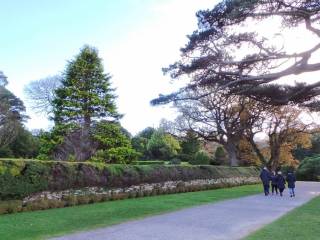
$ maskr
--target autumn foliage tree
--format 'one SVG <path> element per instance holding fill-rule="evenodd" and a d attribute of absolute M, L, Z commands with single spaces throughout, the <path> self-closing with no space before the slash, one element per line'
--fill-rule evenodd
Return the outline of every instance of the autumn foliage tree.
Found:
<path fill-rule="evenodd" d="M 295 147 L 299 145 L 306 147 L 311 147 L 311 142 L 310 133 L 312 129 L 312 124 L 304 124 L 301 118 L 302 109 L 290 106 L 284 106 L 282 107 L 275 107 L 273 110 L 266 113 L 267 118 L 261 127 L 262 127 L 267 136 L 268 147 L 261 148 L 252 138 L 249 139 L 260 161 L 271 169 L 276 169 L 282 165 L 297 165 L 298 163 L 292 154 Z"/>
<path fill-rule="evenodd" d="M 179 130 L 183 132 L 192 131 L 201 139 L 208 141 L 219 143 L 224 147 L 228 154 L 230 164 L 233 166 L 239 165 L 239 144 L 245 133 L 246 129 L 251 128 L 259 119 L 259 113 L 260 109 L 249 99 L 233 95 L 227 95 L 222 91 L 217 88 L 205 87 L 204 88 L 196 87 L 188 91 L 183 95 L 181 95 L 182 99 L 177 100 L 173 103 L 180 113 L 181 113 L 177 120 Z M 250 106 L 250 112 L 248 109 Z"/>

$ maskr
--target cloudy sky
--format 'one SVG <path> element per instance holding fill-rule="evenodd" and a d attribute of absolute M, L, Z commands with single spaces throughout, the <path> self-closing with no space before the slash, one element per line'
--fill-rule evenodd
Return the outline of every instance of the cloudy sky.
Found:
<path fill-rule="evenodd" d="M 201 9 L 213 8 L 217 1 L 213 0 L 82 0 L 57 0 L 53 1 L 31 0 L 26 1 L 14 0 L 0 0 L 1 11 L 0 20 L 1 35 L 0 40 L 0 69 L 8 76 L 9 84 L 8 88 L 24 101 L 23 87 L 29 82 L 62 72 L 68 60 L 73 58 L 84 44 L 89 44 L 98 48 L 100 55 L 103 59 L 106 72 L 111 72 L 113 85 L 117 90 L 119 111 L 125 115 L 121 122 L 124 127 L 134 134 L 148 126 L 157 126 L 161 118 L 174 119 L 174 110 L 169 107 L 151 107 L 149 103 L 151 99 L 157 97 L 159 93 L 168 93 L 178 88 L 180 83 L 170 83 L 169 77 L 163 76 L 161 68 L 169 65 L 179 58 L 179 50 L 187 41 L 186 35 L 196 29 L 196 20 L 195 13 Z M 27 124 L 28 129 L 49 128 L 51 124 L 46 117 L 33 113 L 26 102 L 27 112 L 31 118 Z"/>

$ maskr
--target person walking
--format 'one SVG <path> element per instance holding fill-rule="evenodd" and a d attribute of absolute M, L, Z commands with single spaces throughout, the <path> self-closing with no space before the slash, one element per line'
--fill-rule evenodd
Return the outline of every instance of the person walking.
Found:
<path fill-rule="evenodd" d="M 273 171 L 271 175 L 271 182 L 272 194 L 273 196 L 275 191 L 276 195 L 278 195 L 278 190 L 277 181 L 277 177 L 275 171 Z"/>
<path fill-rule="evenodd" d="M 260 174 L 260 178 L 263 184 L 264 192 L 265 196 L 268 196 L 269 195 L 270 183 L 270 174 L 267 168 L 268 167 L 264 167 L 261 172 Z"/>
<path fill-rule="evenodd" d="M 291 171 L 289 171 L 287 175 L 286 182 L 287 180 L 289 192 L 290 193 L 290 197 L 295 197 L 295 185 L 296 179 L 294 173 Z"/>
<path fill-rule="evenodd" d="M 279 171 L 277 175 L 277 180 L 276 178 L 277 184 L 277 186 L 279 190 L 281 198 L 283 196 L 283 192 L 285 188 L 285 184 L 286 182 L 284 177 L 283 176 L 281 171 Z"/>

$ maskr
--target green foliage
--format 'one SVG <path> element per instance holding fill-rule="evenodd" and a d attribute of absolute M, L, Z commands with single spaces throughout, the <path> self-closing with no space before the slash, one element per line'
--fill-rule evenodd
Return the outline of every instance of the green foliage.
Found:
<path fill-rule="evenodd" d="M 195 154 L 194 159 L 193 157 L 189 163 L 193 165 L 208 165 L 210 162 L 210 157 L 207 152 L 203 151 L 199 151 Z"/>
<path fill-rule="evenodd" d="M 316 133 L 313 133 L 311 137 L 311 148 L 306 148 L 300 145 L 299 145 L 294 149 L 293 150 L 293 154 L 294 158 L 300 161 L 301 161 L 305 158 L 310 157 L 314 156 L 312 155 L 320 154 L 320 135 L 317 131 Z"/>
<path fill-rule="evenodd" d="M 180 165 L 181 163 L 181 159 L 177 158 L 176 156 L 175 158 L 171 159 L 170 162 L 171 165 Z"/>
<path fill-rule="evenodd" d="M 228 158 L 227 154 L 224 149 L 224 148 L 220 146 L 218 147 L 217 148 L 215 152 L 214 158 L 212 162 L 213 165 L 222 165 L 227 162 Z"/>
<path fill-rule="evenodd" d="M 197 137 L 194 133 L 189 131 L 181 142 L 181 152 L 182 154 L 193 155 L 197 153 L 200 149 L 200 142 Z"/>
<path fill-rule="evenodd" d="M 53 102 L 54 106 L 54 118 L 57 123 L 68 123 L 73 122 L 77 124 L 84 124 L 81 122 L 91 121 L 91 118 L 117 118 L 120 116 L 117 112 L 116 105 L 114 101 L 116 97 L 113 92 L 110 81 L 111 78 L 109 74 L 105 74 L 101 58 L 98 57 L 98 52 L 95 48 L 85 45 L 80 52 L 73 60 L 69 61 L 64 73 L 64 77 L 62 81 L 62 86 L 56 90 L 56 98 Z"/>
<path fill-rule="evenodd" d="M 57 125 L 49 132 L 40 131 L 39 138 L 40 145 L 39 154 L 36 159 L 44 160 L 48 160 L 53 158 L 52 156 L 58 146 L 63 143 L 64 137 L 65 134 L 66 136 L 66 127 L 65 129 L 63 125 Z"/>
<path fill-rule="evenodd" d="M 4 149 L 17 138 L 18 133 L 22 126 L 23 121 L 27 119 L 27 117 L 25 114 L 25 108 L 23 102 L 12 93 L 8 90 L 2 85 L 0 85 L 0 148 Z M 3 150 L 2 151 L 3 153 L 8 152 Z"/>
<path fill-rule="evenodd" d="M 119 123 L 101 121 L 95 125 L 94 130 L 93 137 L 95 141 L 99 144 L 99 149 L 95 154 L 92 159 L 94 161 L 98 161 L 108 163 L 120 163 L 124 164 L 129 163 L 136 160 L 140 155 L 138 152 L 131 147 L 131 143 L 128 132 L 127 135 Z"/>
<path fill-rule="evenodd" d="M 145 160 L 143 161 L 133 161 L 132 164 L 135 165 L 164 165 L 165 163 L 165 161 L 157 160 L 148 161 L 150 160 L 147 161 Z"/>
<path fill-rule="evenodd" d="M 131 139 L 132 146 L 137 152 L 141 153 L 141 158 L 144 159 L 151 159 L 152 157 L 150 154 L 150 153 L 147 148 L 148 142 L 151 138 L 153 134 L 156 130 L 154 128 L 148 127 L 147 128 L 143 130 L 134 137 Z"/>
<path fill-rule="evenodd" d="M 15 128 L 16 136 L 12 139 L 11 143 L 8 144 L 2 147 L 0 147 L 0 157 L 21 158 L 34 158 L 38 155 L 40 146 L 40 141 L 38 136 L 35 136 L 21 125 L 17 125 Z"/>
<path fill-rule="evenodd" d="M 0 148 L 0 157 L 4 158 L 3 157 L 13 158 L 14 156 L 11 148 L 7 145 L 8 146 L 4 146 Z"/>
<path fill-rule="evenodd" d="M 152 135 L 150 140 L 148 141 L 147 148 L 148 150 L 154 158 L 166 160 L 171 158 L 177 155 L 181 148 L 179 143 L 174 137 L 159 130 L 160 131 L 155 131 Z"/>
<path fill-rule="evenodd" d="M 93 139 L 99 143 L 99 148 L 102 149 L 108 149 L 122 147 L 126 147 L 130 148 L 131 147 L 131 143 L 129 138 L 124 134 L 123 134 L 121 125 L 118 123 L 103 121 L 101 121 L 94 126 L 93 133 Z"/>
<path fill-rule="evenodd" d="M 9 144 L 8 148 L 9 147 L 12 153 L 12 156 L 16 158 L 22 157 L 23 158 L 34 158 L 38 155 L 40 146 L 40 142 L 38 137 L 37 136 L 33 136 L 32 133 L 20 126 L 17 130 L 17 135 L 13 142 Z M 0 155 L 2 157 L 9 157 L 7 156 L 2 156 Z"/>
<path fill-rule="evenodd" d="M 300 164 L 297 170 L 296 175 L 297 173 L 297 178 L 301 180 L 314 181 L 320 181 L 320 155 L 315 155 L 315 156 L 307 158 L 304 159 Z"/>
<path fill-rule="evenodd" d="M 320 154 L 320 133 L 316 133 L 312 135 L 312 145 L 311 149 L 312 153 L 316 154 Z"/>
<path fill-rule="evenodd" d="M 94 153 L 93 140 L 97 140 L 102 144 L 106 145 L 111 144 L 116 144 L 109 138 L 107 139 L 99 134 L 99 130 L 104 131 L 123 131 L 121 135 L 125 136 L 124 131 L 118 129 L 114 126 L 107 128 L 108 124 L 99 125 L 99 121 L 104 120 L 107 122 L 117 121 L 121 116 L 117 111 L 115 100 L 114 89 L 111 88 L 110 75 L 104 73 L 102 59 L 98 57 L 98 52 L 95 48 L 88 46 L 84 46 L 76 57 L 69 62 L 65 70 L 61 86 L 55 92 L 56 96 L 53 102 L 53 106 L 54 120 L 57 128 L 67 128 L 67 135 L 59 135 L 65 137 L 64 141 L 64 145 L 59 148 L 63 148 L 60 152 L 64 153 L 64 159 L 68 158 L 68 154 L 74 154 L 77 161 L 85 161 L 91 158 Z M 94 126 L 98 121 L 98 132 L 92 137 Z"/>
<path fill-rule="evenodd" d="M 106 151 L 107 159 L 110 159 L 110 162 L 115 163 L 117 163 L 126 164 L 131 162 L 137 160 L 140 155 L 138 155 L 140 154 L 130 147 L 115 147 L 117 148 L 112 148 Z"/>
<path fill-rule="evenodd" d="M 48 187 L 48 179 L 44 178 L 44 176 L 48 175 L 48 166 L 40 164 L 33 164 L 33 162 L 21 161 L 0 161 L 0 200 L 13 199 L 19 199 L 32 193 L 44 190 Z"/>
<path fill-rule="evenodd" d="M 0 215 L 2 214 L 13 213 L 20 212 L 22 209 L 22 201 L 18 200 L 12 200 L 10 201 L 0 201 Z"/>

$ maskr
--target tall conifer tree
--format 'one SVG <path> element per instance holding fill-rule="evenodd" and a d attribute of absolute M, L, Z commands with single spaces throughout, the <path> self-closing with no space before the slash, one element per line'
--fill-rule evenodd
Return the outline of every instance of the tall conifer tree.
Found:
<path fill-rule="evenodd" d="M 94 48 L 86 45 L 81 50 L 79 54 L 72 60 L 68 63 L 64 73 L 64 78 L 62 81 L 62 86 L 56 90 L 56 98 L 53 102 L 54 108 L 54 120 L 56 124 L 66 128 L 75 130 L 79 132 L 79 147 L 75 151 L 76 160 L 81 161 L 89 159 L 91 156 L 92 138 L 90 130 L 94 122 L 104 119 L 110 121 L 117 121 L 121 116 L 117 111 L 115 101 L 116 97 L 110 83 L 111 76 L 105 73 L 102 63 L 102 59 L 98 55 L 98 51 Z"/>

